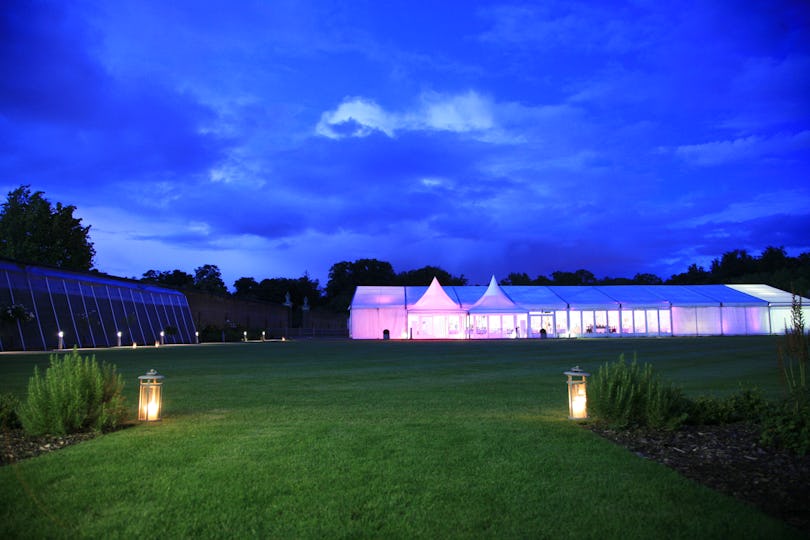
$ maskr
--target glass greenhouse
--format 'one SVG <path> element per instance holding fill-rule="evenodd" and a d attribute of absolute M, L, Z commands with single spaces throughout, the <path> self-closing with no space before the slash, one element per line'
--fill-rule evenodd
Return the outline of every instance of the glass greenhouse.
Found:
<path fill-rule="evenodd" d="M 82 348 L 164 343 L 192 343 L 196 341 L 196 331 L 187 300 L 184 293 L 152 285 L 100 275 L 24 265 L 0 259 L 0 350 L 42 350 L 78 347 Z"/>
<path fill-rule="evenodd" d="M 792 294 L 766 285 L 624 285 L 602 286 L 500 286 L 493 277 L 489 286 L 441 286 L 435 278 L 429 287 L 393 286 L 358 286 L 350 308 L 350 335 L 355 339 L 474 339 L 584 337 L 696 336 L 781 334 L 790 323 Z M 806 319 L 810 317 L 810 300 L 802 298 Z"/>

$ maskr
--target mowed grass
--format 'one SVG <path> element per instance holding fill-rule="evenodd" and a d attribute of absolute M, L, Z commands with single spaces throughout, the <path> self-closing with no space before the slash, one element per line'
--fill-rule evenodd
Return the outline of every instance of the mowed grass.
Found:
<path fill-rule="evenodd" d="M 728 395 L 742 384 L 759 386 L 771 398 L 779 394 L 775 337 L 735 338 L 505 341 L 489 342 L 402 342 L 302 341 L 105 350 L 93 351 L 98 360 L 115 363 L 127 382 L 125 392 L 135 415 L 138 375 L 153 367 L 165 375 L 165 419 L 159 423 L 141 424 L 43 456 L 0 468 L 0 538 L 106 537 L 299 538 L 773 538 L 800 537 L 796 531 L 734 499 L 712 491 L 610 443 L 567 420 L 565 370 L 577 364 L 592 371 L 623 353 L 654 364 L 659 373 L 692 394 Z M 34 365 L 47 366 L 47 354 L 0 354 L 0 392 L 23 394 Z"/>

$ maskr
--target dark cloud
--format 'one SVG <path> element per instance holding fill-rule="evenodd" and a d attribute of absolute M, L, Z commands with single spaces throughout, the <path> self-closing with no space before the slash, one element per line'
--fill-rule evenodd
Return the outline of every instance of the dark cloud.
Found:
<path fill-rule="evenodd" d="M 14 168 L 0 168 L 3 182 L 25 181 L 46 186 L 58 182 L 82 182 L 84 186 L 110 184 L 125 179 L 129 180 L 163 175 L 174 180 L 183 175 L 201 173 L 221 159 L 232 141 L 204 130 L 215 124 L 216 114 L 187 94 L 182 94 L 147 79 L 121 80 L 111 77 L 90 51 L 97 47 L 98 36 L 61 3 L 39 2 L 21 2 L 3 9 L 0 48 L 0 72 L 9 75 L 0 77 L 0 112 L 10 123 L 0 123 L 0 139 L 8 141 L 7 149 L 19 157 Z"/>

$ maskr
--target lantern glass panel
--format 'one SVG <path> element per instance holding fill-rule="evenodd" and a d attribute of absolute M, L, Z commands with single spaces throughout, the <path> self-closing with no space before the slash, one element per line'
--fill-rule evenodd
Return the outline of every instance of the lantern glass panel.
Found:
<path fill-rule="evenodd" d="M 156 421 L 161 419 L 162 409 L 162 381 L 163 377 L 153 370 L 143 376 L 139 377 L 140 381 L 139 398 L 138 417 L 139 421 Z"/>

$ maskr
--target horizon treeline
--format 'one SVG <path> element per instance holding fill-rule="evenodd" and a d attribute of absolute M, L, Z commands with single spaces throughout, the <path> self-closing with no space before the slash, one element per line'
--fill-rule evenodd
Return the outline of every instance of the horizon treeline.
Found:
<path fill-rule="evenodd" d="M 191 289 L 238 298 L 283 303 L 288 301 L 300 308 L 305 302 L 312 307 L 327 307 L 337 311 L 347 310 L 357 285 L 427 286 L 435 276 L 442 285 L 468 285 L 468 280 L 464 275 L 454 276 L 438 266 L 429 266 L 397 273 L 389 262 L 372 259 L 359 259 L 353 262 L 343 261 L 331 265 L 327 286 L 321 287 L 318 279 L 311 279 L 306 271 L 300 278 L 268 278 L 258 281 L 252 277 L 242 277 L 234 282 L 234 292 L 229 294 L 217 265 L 205 265 L 196 269 L 194 276 L 180 270 L 166 271 L 150 270 L 143 274 L 141 281 L 182 289 Z M 758 257 L 740 249 L 730 251 L 713 260 L 708 269 L 696 264 L 690 265 L 686 271 L 672 276 L 665 280 L 652 273 L 636 273 L 632 278 L 620 277 L 596 277 L 590 270 L 558 271 L 532 278 L 526 273 L 510 273 L 500 281 L 500 285 L 551 285 L 570 286 L 639 284 L 648 285 L 674 284 L 689 285 L 750 283 L 765 284 L 803 296 L 810 296 L 810 253 L 802 253 L 795 257 L 788 256 L 784 248 L 768 246 Z"/>

